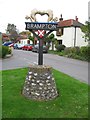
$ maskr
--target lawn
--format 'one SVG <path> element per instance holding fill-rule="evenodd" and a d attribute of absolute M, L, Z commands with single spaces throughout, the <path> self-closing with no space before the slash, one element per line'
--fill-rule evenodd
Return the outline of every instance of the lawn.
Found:
<path fill-rule="evenodd" d="M 1 82 L 2 78 L 2 72 L 0 70 L 0 120 L 1 120 L 2 116 L 2 89 L 1 84 L 2 86 L 2 80 Z"/>
<path fill-rule="evenodd" d="M 24 97 L 21 93 L 24 83 L 26 75 L 28 72 L 28 68 L 21 68 L 23 69 L 7 70 L 3 71 L 2 74 L 2 85 L 3 83 L 2 92 L 3 93 L 2 100 L 3 98 L 2 105 L 2 114 L 3 118 L 87 118 L 88 116 L 88 85 L 77 80 L 69 76 L 58 71 L 53 69 L 53 73 L 55 78 L 57 87 L 59 94 L 59 96 L 55 99 L 50 101 L 44 102 L 46 101 L 38 101 L 30 100 Z"/>

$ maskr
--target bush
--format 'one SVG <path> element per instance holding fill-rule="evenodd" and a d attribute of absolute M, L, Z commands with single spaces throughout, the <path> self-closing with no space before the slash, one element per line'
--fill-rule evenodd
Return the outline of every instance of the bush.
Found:
<path fill-rule="evenodd" d="M 0 44 L 0 58 L 2 58 L 2 46 Z"/>
<path fill-rule="evenodd" d="M 86 60 L 90 61 L 90 46 L 83 46 L 82 48 L 81 46 L 80 53 L 81 51 L 81 56 L 85 57 Z"/>
<path fill-rule="evenodd" d="M 80 48 L 82 49 L 80 50 L 82 55 L 88 56 L 89 55 L 90 47 L 84 46 Z"/>
<path fill-rule="evenodd" d="M 2 46 L 2 53 L 1 51 L 2 55 L 0 57 L 5 58 L 6 55 L 11 53 L 11 51 L 9 47 L 7 46 Z"/>
<path fill-rule="evenodd" d="M 78 47 L 68 47 L 64 49 L 64 52 L 65 56 L 72 58 L 83 60 L 88 61 L 90 61 L 90 46 L 84 46 L 80 48 Z"/>
<path fill-rule="evenodd" d="M 80 54 L 80 48 L 78 47 L 67 47 L 67 49 L 66 47 L 64 51 L 65 53 L 66 54 L 76 54 L 76 55 Z"/>
<path fill-rule="evenodd" d="M 77 46 L 72 49 L 74 49 L 74 53 L 78 55 L 80 54 L 80 47 Z"/>
<path fill-rule="evenodd" d="M 56 47 L 57 51 L 61 51 L 60 52 L 65 49 L 65 45 L 59 44 L 61 45 L 56 45 Z"/>
<path fill-rule="evenodd" d="M 12 50 L 11 51 L 11 47 L 9 47 L 8 52 L 8 54 L 11 54 Z"/>
<path fill-rule="evenodd" d="M 71 47 L 66 47 L 64 50 L 64 52 L 66 55 L 70 53 L 71 49 Z"/>

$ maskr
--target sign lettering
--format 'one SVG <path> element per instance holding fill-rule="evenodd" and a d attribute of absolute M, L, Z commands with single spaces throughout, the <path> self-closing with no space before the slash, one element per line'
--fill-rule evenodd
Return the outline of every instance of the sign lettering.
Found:
<path fill-rule="evenodd" d="M 50 23 L 46 23 L 32 22 L 25 22 L 26 26 L 26 30 L 52 30 L 57 31 L 57 27 L 58 23 L 52 23 L 54 22 Z"/>

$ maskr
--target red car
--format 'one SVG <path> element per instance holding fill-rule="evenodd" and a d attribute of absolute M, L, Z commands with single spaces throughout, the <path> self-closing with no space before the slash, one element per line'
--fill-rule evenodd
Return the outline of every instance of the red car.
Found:
<path fill-rule="evenodd" d="M 22 49 L 25 50 L 29 50 L 27 51 L 32 50 L 33 46 L 32 44 L 27 44 L 23 46 Z"/>

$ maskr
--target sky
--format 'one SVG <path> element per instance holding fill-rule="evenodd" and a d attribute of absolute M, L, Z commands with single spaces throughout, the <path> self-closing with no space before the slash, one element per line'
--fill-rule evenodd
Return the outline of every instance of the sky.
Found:
<path fill-rule="evenodd" d="M 7 32 L 4 30 L 6 30 L 8 23 L 13 24 L 15 24 L 17 28 L 19 31 L 20 32 L 25 30 L 25 22 L 29 22 L 29 20 L 26 20 L 25 17 L 27 15 L 29 16 L 31 12 L 31 10 L 35 9 L 36 8 L 38 10 L 46 10 L 51 9 L 53 12 L 53 16 L 56 17 L 60 18 L 60 14 L 62 14 L 64 20 L 71 19 L 75 19 L 75 15 L 76 17 L 77 15 L 79 22 L 84 23 L 88 20 L 88 4 L 89 0 L 0 0 L 0 32 Z M 45 16 L 45 15 L 41 17 L 42 16 L 38 15 L 36 16 L 38 21 L 42 20 L 42 22 L 47 20 L 47 16 Z"/>

